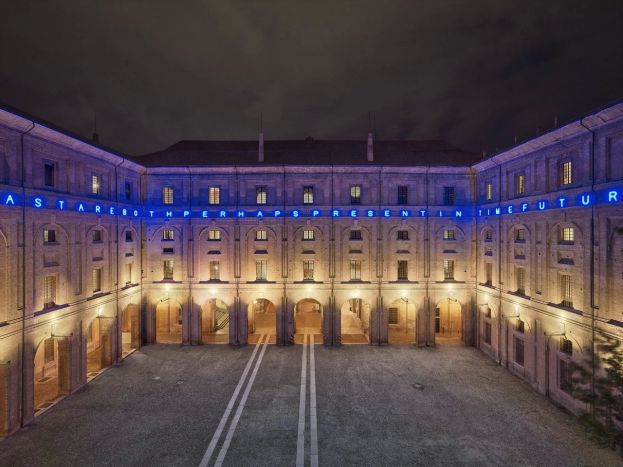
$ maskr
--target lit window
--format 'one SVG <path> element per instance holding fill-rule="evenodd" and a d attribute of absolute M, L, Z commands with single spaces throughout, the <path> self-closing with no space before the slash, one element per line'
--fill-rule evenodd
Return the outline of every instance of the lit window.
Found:
<path fill-rule="evenodd" d="M 220 262 L 218 261 L 210 261 L 209 267 L 210 275 L 210 280 L 220 280 Z"/>
<path fill-rule="evenodd" d="M 49 187 L 54 187 L 55 185 L 55 164 L 53 163 L 45 163 L 44 166 L 44 184 Z"/>
<path fill-rule="evenodd" d="M 350 187 L 350 199 L 351 204 L 360 204 L 361 202 L 361 186 L 359 185 L 354 185 Z"/>
<path fill-rule="evenodd" d="M 163 280 L 172 280 L 174 275 L 174 261 L 172 260 L 164 260 L 163 263 Z"/>
<path fill-rule="evenodd" d="M 402 205 L 407 205 L 408 203 L 408 187 L 406 186 L 398 186 L 397 198 L 397 204 Z"/>
<path fill-rule="evenodd" d="M 350 280 L 361 280 L 361 276 L 362 264 L 360 260 L 351 260 L 350 263 Z"/>
<path fill-rule="evenodd" d="M 265 186 L 260 186 L 256 187 L 256 204 L 259 205 L 263 205 L 267 204 L 267 190 Z"/>
<path fill-rule="evenodd" d="M 443 204 L 448 206 L 450 205 L 454 205 L 455 201 L 455 188 L 453 187 L 444 187 L 443 195 Z"/>
<path fill-rule="evenodd" d="M 101 268 L 95 268 L 93 269 L 92 270 L 92 287 L 93 293 L 96 293 L 101 291 L 101 286 L 102 272 Z"/>
<path fill-rule="evenodd" d="M 488 201 L 492 200 L 492 184 L 491 182 L 487 182 L 486 185 L 486 200 Z"/>
<path fill-rule="evenodd" d="M 561 164 L 561 170 L 560 179 L 561 185 L 567 185 L 572 184 L 573 179 L 572 176 L 572 162 L 570 161 L 566 161 Z"/>
<path fill-rule="evenodd" d="M 257 229 L 255 232 L 255 240 L 258 241 L 263 241 L 267 240 L 267 231 L 263 229 Z"/>
<path fill-rule="evenodd" d="M 92 231 L 92 242 L 95 243 L 101 243 L 102 241 L 102 231 L 98 229 Z"/>
<path fill-rule="evenodd" d="M 210 186 L 209 189 L 209 199 L 208 201 L 210 205 L 216 205 L 220 204 L 220 187 L 214 186 Z"/>
<path fill-rule="evenodd" d="M 260 281 L 261 280 L 267 280 L 267 261 L 265 260 L 256 260 L 256 280 Z"/>
<path fill-rule="evenodd" d="M 443 239 L 446 240 L 455 240 L 456 238 L 454 229 L 445 229 L 443 232 Z"/>
<path fill-rule="evenodd" d="M 444 280 L 454 280 L 454 260 L 444 260 L 443 264 L 444 270 Z"/>
<path fill-rule="evenodd" d="M 164 229 L 162 232 L 162 240 L 165 241 L 173 241 L 174 239 L 174 231 L 171 229 Z"/>
<path fill-rule="evenodd" d="M 56 305 L 56 276 L 45 276 L 44 281 L 44 308 L 48 308 Z"/>
<path fill-rule="evenodd" d="M 303 193 L 303 203 L 306 204 L 313 204 L 314 202 L 314 190 L 313 186 L 304 186 Z"/>
<path fill-rule="evenodd" d="M 563 242 L 574 242 L 574 228 L 572 227 L 563 227 L 561 230 L 560 236 L 560 240 Z"/>
<path fill-rule="evenodd" d="M 362 234 L 361 230 L 357 230 L 353 229 L 354 230 L 350 230 L 350 240 L 357 241 L 363 240 L 362 239 Z"/>
<path fill-rule="evenodd" d="M 573 308 L 573 296 L 571 276 L 569 275 L 560 275 L 560 284 L 561 302 L 562 306 Z"/>
<path fill-rule="evenodd" d="M 128 285 L 132 283 L 132 263 L 129 263 L 125 264 L 125 284 Z"/>
<path fill-rule="evenodd" d="M 314 280 L 314 261 L 312 260 L 307 260 L 303 261 L 303 280 Z"/>
<path fill-rule="evenodd" d="M 162 192 L 162 200 L 163 204 L 168 205 L 169 205 L 173 204 L 174 200 L 174 195 L 173 188 L 169 186 L 164 186 Z"/>
<path fill-rule="evenodd" d="M 216 229 L 210 229 L 208 232 L 208 241 L 220 241 L 221 239 L 221 231 Z"/>
<path fill-rule="evenodd" d="M 525 175 L 523 174 L 516 174 L 515 179 L 515 194 L 516 196 L 525 194 Z"/>
<path fill-rule="evenodd" d="M 101 183 L 100 176 L 96 175 L 92 175 L 92 194 L 101 194 Z"/>
<path fill-rule="evenodd" d="M 56 238 L 55 231 L 54 229 L 44 229 L 43 234 L 43 239 L 44 243 L 54 243 L 56 242 Z"/>
<path fill-rule="evenodd" d="M 526 229 L 522 228 L 518 228 L 516 231 L 515 241 L 521 243 L 526 241 L 526 236 L 527 232 Z"/>
<path fill-rule="evenodd" d="M 400 280 L 408 280 L 408 261 L 406 260 L 398 260 L 397 265 L 397 279 Z"/>
<path fill-rule="evenodd" d="M 303 240 L 307 241 L 311 241 L 315 240 L 315 231 L 312 229 L 304 229 L 303 234 Z"/>
<path fill-rule="evenodd" d="M 516 270 L 516 277 L 517 293 L 523 295 L 525 295 L 526 290 L 525 289 L 525 269 L 521 267 L 517 267 Z"/>
<path fill-rule="evenodd" d="M 409 240 L 409 231 L 407 230 L 398 230 L 397 233 L 397 240 L 402 240 L 404 241 Z"/>

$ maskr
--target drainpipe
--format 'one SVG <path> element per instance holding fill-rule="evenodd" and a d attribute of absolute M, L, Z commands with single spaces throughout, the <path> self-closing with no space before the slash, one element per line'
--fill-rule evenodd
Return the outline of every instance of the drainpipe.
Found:
<path fill-rule="evenodd" d="M 115 298 L 116 309 L 115 310 L 115 325 L 119 327 L 119 298 L 120 280 L 119 265 L 120 261 L 119 256 L 119 215 L 115 216 L 116 226 L 116 259 L 115 263 L 116 267 L 116 275 Z M 119 164 L 115 165 L 114 171 L 115 181 L 115 199 L 117 210 L 119 209 L 119 196 L 118 173 L 118 168 L 126 162 L 124 158 Z M 115 329 L 117 339 L 118 339 L 119 329 Z M 116 352 L 120 347 L 120 342 L 117 342 L 117 347 Z M 117 361 L 120 355 L 116 355 L 115 361 L 116 359 Z"/>
<path fill-rule="evenodd" d="M 591 203 L 590 236 L 589 240 L 590 244 L 590 298 L 591 320 L 591 392 L 594 397 L 595 393 L 596 365 L 595 345 L 596 323 L 596 314 L 595 277 L 595 267 L 594 263 L 595 259 L 594 247 L 595 233 L 595 202 Z M 591 170 L 590 174 L 591 180 L 591 190 L 594 194 L 595 182 L 595 147 L 596 139 L 595 132 L 585 125 L 582 117 L 579 124 L 591 133 L 590 154 L 590 164 Z M 593 401 L 591 404 L 592 418 L 595 419 L 595 405 Z"/>
<path fill-rule="evenodd" d="M 20 421 L 20 426 L 25 426 L 25 418 L 23 401 L 24 389 L 26 384 L 25 377 L 26 363 L 24 358 L 26 341 L 25 336 L 26 312 L 26 257 L 25 253 L 26 237 L 26 205 L 25 200 L 26 196 L 25 189 L 25 176 L 24 153 L 24 136 L 35 128 L 35 123 L 31 121 L 31 127 L 27 130 L 20 133 L 20 146 L 21 170 L 20 181 L 23 201 L 21 210 L 22 222 L 22 230 L 21 234 L 22 248 L 22 272 L 21 276 L 22 284 L 22 333 L 21 378 L 22 382 L 21 386 Z"/>
<path fill-rule="evenodd" d="M 192 314 L 194 302 L 192 295 L 192 281 L 194 278 L 195 272 L 194 263 L 195 251 L 193 247 L 193 255 L 191 259 L 192 262 L 187 266 L 188 294 L 187 304 L 188 303 L 187 321 L 188 323 L 187 330 L 188 328 L 188 341 L 192 344 L 192 330 L 191 326 L 192 322 Z M 194 233 L 192 229 L 192 211 L 193 189 L 192 175 L 189 165 L 186 168 L 189 178 L 189 203 L 188 208 L 189 212 L 188 221 L 189 232 L 192 236 L 192 240 L 194 244 Z M 192 273 L 192 276 L 188 275 L 189 269 Z"/>

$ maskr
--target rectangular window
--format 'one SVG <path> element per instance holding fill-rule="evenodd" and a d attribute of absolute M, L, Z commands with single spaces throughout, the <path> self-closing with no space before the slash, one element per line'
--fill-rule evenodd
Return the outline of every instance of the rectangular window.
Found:
<path fill-rule="evenodd" d="M 354 230 L 350 230 L 350 235 L 349 239 L 353 241 L 358 241 L 362 240 L 362 234 L 361 230 L 353 229 Z"/>
<path fill-rule="evenodd" d="M 210 186 L 209 189 L 209 199 L 208 201 L 210 205 L 219 205 L 220 203 L 220 187 L 214 186 Z"/>
<path fill-rule="evenodd" d="M 560 351 L 568 355 L 572 355 L 573 351 L 573 345 L 571 340 L 564 337 L 561 337 L 560 342 Z"/>
<path fill-rule="evenodd" d="M 518 294 L 525 295 L 526 291 L 525 284 L 525 268 L 521 267 L 517 267 L 515 273 L 516 271 L 516 279 L 517 291 L 516 291 Z"/>
<path fill-rule="evenodd" d="M 125 241 L 129 243 L 132 242 L 133 242 L 133 232 L 130 230 L 126 230 L 125 233 Z"/>
<path fill-rule="evenodd" d="M 304 229 L 303 234 L 303 240 L 308 241 L 313 241 L 315 238 L 315 231 L 312 229 Z"/>
<path fill-rule="evenodd" d="M 172 280 L 174 275 L 174 261 L 172 260 L 164 260 L 163 263 L 163 280 Z"/>
<path fill-rule="evenodd" d="M 490 229 L 485 232 L 485 241 L 490 242 L 491 242 L 493 238 L 493 233 Z"/>
<path fill-rule="evenodd" d="M 45 276 L 44 281 L 44 308 L 52 307 L 56 305 L 56 276 Z"/>
<path fill-rule="evenodd" d="M 43 234 L 43 239 L 44 243 L 55 243 L 56 241 L 55 230 L 53 229 L 44 229 Z"/>
<path fill-rule="evenodd" d="M 362 264 L 360 260 L 351 260 L 350 263 L 350 279 L 351 281 L 356 280 L 361 280 L 361 274 Z"/>
<path fill-rule="evenodd" d="M 526 229 L 522 228 L 520 228 L 516 230 L 515 242 L 522 243 L 526 241 Z"/>
<path fill-rule="evenodd" d="M 485 263 L 485 275 L 486 277 L 485 284 L 491 286 L 492 284 L 493 268 L 493 264 L 491 263 Z"/>
<path fill-rule="evenodd" d="M 261 280 L 267 280 L 267 261 L 265 260 L 256 260 L 256 280 L 260 281 Z"/>
<path fill-rule="evenodd" d="M 572 162 L 570 161 L 566 161 L 561 164 L 561 168 L 560 179 L 561 185 L 568 185 L 572 184 L 573 179 L 572 174 Z"/>
<path fill-rule="evenodd" d="M 445 229 L 443 233 L 443 239 L 446 240 L 455 240 L 455 230 L 453 229 Z"/>
<path fill-rule="evenodd" d="M 515 331 L 522 334 L 525 332 L 525 322 L 519 318 L 518 317 L 515 323 Z"/>
<path fill-rule="evenodd" d="M 172 205 L 174 202 L 174 194 L 173 187 L 169 186 L 164 186 L 162 192 L 162 200 L 163 204 L 168 205 Z"/>
<path fill-rule="evenodd" d="M 314 280 L 314 261 L 312 260 L 307 260 L 303 261 L 303 280 Z"/>
<path fill-rule="evenodd" d="M 313 186 L 304 186 L 303 193 L 303 204 L 313 204 L 314 202 L 314 190 Z"/>
<path fill-rule="evenodd" d="M 574 228 L 572 227 L 562 227 L 560 233 L 560 239 L 562 242 L 566 242 L 573 243 L 574 241 Z"/>
<path fill-rule="evenodd" d="M 573 373 L 570 363 L 565 359 L 561 358 L 558 360 L 559 364 L 559 386 L 561 390 L 569 394 L 573 393 L 573 381 L 572 377 Z"/>
<path fill-rule="evenodd" d="M 443 264 L 444 268 L 444 280 L 454 280 L 454 260 L 444 260 Z"/>
<path fill-rule="evenodd" d="M 164 247 L 162 251 L 163 254 L 174 254 L 174 248 L 172 247 Z"/>
<path fill-rule="evenodd" d="M 519 365 L 524 366 L 524 340 L 515 336 L 514 343 L 515 343 L 514 348 L 514 358 L 515 362 Z"/>
<path fill-rule="evenodd" d="M 174 231 L 171 229 L 164 229 L 162 232 L 162 240 L 165 241 L 173 241 L 174 239 Z"/>
<path fill-rule="evenodd" d="M 397 204 L 402 205 L 407 205 L 408 203 L 408 186 L 398 186 L 397 191 L 398 189 L 397 196 Z"/>
<path fill-rule="evenodd" d="M 210 261 L 209 267 L 210 275 L 210 280 L 220 280 L 220 262 L 218 261 Z"/>
<path fill-rule="evenodd" d="M 101 181 L 100 176 L 96 175 L 92 175 L 92 194 L 96 194 L 97 195 L 101 194 Z"/>
<path fill-rule="evenodd" d="M 53 163 L 45 163 L 44 166 L 44 184 L 49 187 L 54 187 L 55 185 L 55 164 Z"/>
<path fill-rule="evenodd" d="M 359 185 L 354 185 L 350 187 L 350 203 L 353 204 L 360 204 L 361 202 L 361 186 Z"/>
<path fill-rule="evenodd" d="M 101 286 L 102 286 L 101 282 L 102 278 L 102 269 L 100 268 L 96 268 L 92 269 L 92 287 L 93 293 L 96 293 L 101 291 Z"/>
<path fill-rule="evenodd" d="M 409 240 L 409 231 L 407 230 L 401 230 L 397 231 L 397 240 L 402 240 L 404 241 Z"/>
<path fill-rule="evenodd" d="M 400 280 L 408 280 L 408 261 L 406 260 L 398 260 L 397 265 L 397 279 Z"/>
<path fill-rule="evenodd" d="M 484 334 L 483 338 L 485 343 L 490 345 L 491 343 L 491 332 L 492 328 L 490 322 L 486 321 L 484 324 Z"/>
<path fill-rule="evenodd" d="M 128 285 L 132 283 L 132 263 L 129 263 L 125 264 L 125 284 Z"/>
<path fill-rule="evenodd" d="M 132 185 L 131 183 L 126 181 L 125 184 L 124 194 L 126 202 L 127 201 L 131 201 L 132 199 Z"/>
<path fill-rule="evenodd" d="M 399 311 L 397 307 L 390 307 L 388 310 L 388 324 L 397 324 L 399 323 L 398 318 Z"/>
<path fill-rule="evenodd" d="M 560 275 L 561 304 L 566 307 L 573 307 L 572 285 L 571 276 L 569 275 Z"/>
<path fill-rule="evenodd" d="M 525 175 L 523 174 L 516 174 L 515 177 L 515 195 L 517 196 L 524 195 L 525 193 Z"/>
<path fill-rule="evenodd" d="M 256 189 L 256 204 L 259 205 L 263 205 L 267 204 L 267 188 L 264 186 L 257 186 Z"/>
<path fill-rule="evenodd" d="M 102 231 L 98 229 L 92 231 L 92 242 L 95 243 L 101 243 L 102 241 Z"/>
<path fill-rule="evenodd" d="M 455 188 L 453 187 L 444 187 L 444 191 L 443 204 L 447 206 L 454 205 L 455 201 Z"/>
<path fill-rule="evenodd" d="M 220 241 L 221 239 L 221 231 L 216 229 L 210 229 L 208 233 L 208 241 Z"/>
<path fill-rule="evenodd" d="M 257 229 L 255 232 L 255 240 L 258 241 L 263 241 L 267 240 L 267 231 L 262 229 Z"/>
<path fill-rule="evenodd" d="M 492 199 L 492 183 L 487 181 L 485 189 L 485 193 L 486 201 L 491 201 Z"/>
<path fill-rule="evenodd" d="M 55 338 L 51 337 L 44 340 L 44 363 L 47 364 L 54 362 L 55 358 Z"/>

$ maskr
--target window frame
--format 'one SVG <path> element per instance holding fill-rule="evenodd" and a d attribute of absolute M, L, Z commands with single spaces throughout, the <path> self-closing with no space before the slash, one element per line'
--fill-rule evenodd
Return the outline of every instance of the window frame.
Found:
<path fill-rule="evenodd" d="M 362 185 L 358 184 L 352 184 L 354 185 L 350 185 L 349 194 L 350 192 L 350 204 L 353 205 L 361 205 Z"/>
<path fill-rule="evenodd" d="M 162 187 L 162 204 L 165 205 L 173 205 L 174 203 L 174 187 L 169 185 L 166 185 Z"/>
<path fill-rule="evenodd" d="M 256 188 L 256 205 L 266 205 L 267 203 L 267 186 L 263 185 L 262 185 L 254 187 Z"/>

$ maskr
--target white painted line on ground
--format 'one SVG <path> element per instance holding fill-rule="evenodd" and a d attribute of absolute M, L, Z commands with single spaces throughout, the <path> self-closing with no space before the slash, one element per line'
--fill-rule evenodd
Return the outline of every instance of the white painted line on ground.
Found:
<path fill-rule="evenodd" d="M 270 339 L 270 335 L 267 335 L 264 344 L 248 382 L 228 431 L 214 466 L 217 467 L 221 467 L 238 423 L 252 387 Z"/>
<path fill-rule="evenodd" d="M 318 460 L 319 456 L 318 449 L 317 421 L 316 402 L 316 379 L 315 370 L 314 335 L 311 336 L 310 359 L 310 440 L 311 444 L 310 448 L 311 460 L 311 467 L 318 467 Z"/>
<path fill-rule="evenodd" d="M 261 345 L 263 336 L 260 336 L 251 356 L 230 399 L 225 411 L 205 453 L 198 467 L 207 467 L 221 436 L 223 430 L 230 416 L 239 393 L 250 369 L 257 352 Z"/>
<path fill-rule="evenodd" d="M 304 467 L 305 426 L 306 404 L 306 391 L 307 369 L 307 350 L 308 334 L 304 334 L 303 343 L 301 375 L 300 392 L 298 429 L 297 444 L 296 467 Z"/>

